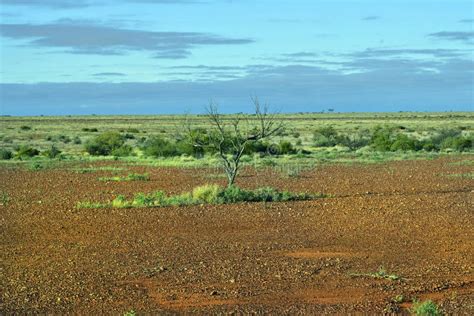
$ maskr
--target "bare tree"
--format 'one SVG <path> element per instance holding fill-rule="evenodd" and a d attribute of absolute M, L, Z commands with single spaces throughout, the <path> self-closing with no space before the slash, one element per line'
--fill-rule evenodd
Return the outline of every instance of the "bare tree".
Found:
<path fill-rule="evenodd" d="M 237 114 L 226 116 L 219 113 L 217 104 L 211 100 L 206 110 L 206 116 L 211 126 L 211 130 L 203 137 L 202 133 L 196 133 L 196 129 L 192 128 L 188 120 L 187 127 L 188 137 L 194 146 L 210 148 L 217 152 L 220 159 L 227 178 L 227 182 L 229 187 L 233 185 L 240 169 L 242 155 L 249 144 L 265 139 L 275 134 L 283 128 L 283 124 L 274 113 L 270 113 L 267 105 L 261 106 L 258 98 L 252 98 L 255 111 L 253 115 Z"/>

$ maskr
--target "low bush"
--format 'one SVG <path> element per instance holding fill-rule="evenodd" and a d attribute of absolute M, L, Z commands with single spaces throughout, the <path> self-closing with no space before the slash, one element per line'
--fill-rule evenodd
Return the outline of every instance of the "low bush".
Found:
<path fill-rule="evenodd" d="M 383 127 L 378 126 L 374 130 L 371 137 L 370 143 L 373 148 L 378 151 L 390 151 L 393 143 L 393 130 L 387 127 Z"/>
<path fill-rule="evenodd" d="M 20 125 L 20 129 L 25 131 L 30 130 L 31 130 L 31 127 L 26 125 L 22 125 L 21 127 Z"/>
<path fill-rule="evenodd" d="M 431 316 L 442 315 L 442 312 L 441 312 L 436 304 L 430 300 L 429 300 L 422 302 L 416 301 L 415 300 L 411 309 L 411 312 L 416 315 Z"/>
<path fill-rule="evenodd" d="M 49 149 L 43 152 L 44 156 L 48 157 L 49 158 L 54 158 L 58 157 L 61 153 L 61 151 L 54 145 L 52 145 Z"/>
<path fill-rule="evenodd" d="M 450 149 L 461 152 L 466 151 L 473 149 L 473 139 L 471 138 L 461 136 L 457 136 L 455 137 L 449 137 L 444 139 L 441 144 L 439 148 L 443 150 Z"/>
<path fill-rule="evenodd" d="M 390 147 L 391 152 L 392 151 L 414 151 L 422 149 L 424 147 L 415 139 L 410 137 L 405 134 L 398 134 L 393 142 Z"/>
<path fill-rule="evenodd" d="M 176 156 L 179 154 L 175 144 L 167 140 L 157 136 L 152 136 L 146 140 L 143 144 L 141 148 L 146 156 L 159 157 L 167 157 Z"/>
<path fill-rule="evenodd" d="M 32 147 L 25 145 L 21 145 L 17 150 L 15 156 L 20 159 L 29 158 L 36 156 L 40 154 L 40 152 L 39 150 Z"/>
<path fill-rule="evenodd" d="M 136 138 L 135 135 L 134 135 L 130 133 L 126 133 L 125 135 L 124 133 L 124 138 L 127 139 L 134 139 Z"/>
<path fill-rule="evenodd" d="M 192 199 L 195 201 L 203 203 L 214 204 L 218 202 L 220 197 L 221 189 L 218 185 L 214 184 L 210 185 L 206 185 L 197 187 L 193 189 L 192 194 Z"/>
<path fill-rule="evenodd" d="M 73 144 L 81 144 L 82 142 L 79 136 L 75 136 L 73 139 Z"/>
<path fill-rule="evenodd" d="M 279 154 L 285 155 L 288 154 L 292 154 L 296 153 L 296 150 L 291 142 L 287 141 L 281 141 L 279 144 Z"/>
<path fill-rule="evenodd" d="M 336 130 L 331 126 L 327 127 L 324 127 L 316 130 L 313 135 L 313 141 L 315 146 L 318 147 L 330 147 L 334 146 L 338 143 L 337 138 L 338 138 L 338 134 Z"/>
<path fill-rule="evenodd" d="M 59 135 L 58 138 L 58 140 L 64 143 L 66 143 L 66 144 L 71 142 L 71 138 L 69 136 L 65 135 Z"/>
<path fill-rule="evenodd" d="M 9 160 L 13 158 L 13 153 L 9 150 L 4 149 L 0 149 L 0 160 Z"/>
<path fill-rule="evenodd" d="M 315 131 L 313 137 L 314 146 L 319 147 L 332 147 L 337 145 L 350 148 L 351 150 L 355 150 L 367 146 L 370 142 L 370 136 L 366 135 L 361 132 L 356 133 L 349 135 L 341 135 L 331 126 L 328 127 L 324 127 Z"/>
<path fill-rule="evenodd" d="M 113 150 L 112 149 L 111 155 L 115 156 L 116 157 L 124 157 L 133 155 L 133 150 L 132 146 L 125 144 L 121 146 Z"/>
<path fill-rule="evenodd" d="M 82 128 L 81 130 L 84 132 L 98 132 L 98 129 L 96 128 Z"/>
<path fill-rule="evenodd" d="M 103 156 L 113 154 L 114 150 L 116 155 L 121 155 L 125 152 L 131 152 L 130 148 L 121 149 L 125 142 L 124 137 L 120 133 L 111 131 L 109 132 L 105 132 L 86 142 L 84 147 L 87 152 L 92 155 L 98 156 L 102 155 Z"/>

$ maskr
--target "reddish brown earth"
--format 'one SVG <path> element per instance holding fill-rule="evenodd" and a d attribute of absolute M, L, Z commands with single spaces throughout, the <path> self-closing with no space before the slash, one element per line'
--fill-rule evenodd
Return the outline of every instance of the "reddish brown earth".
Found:
<path fill-rule="evenodd" d="M 151 181 L 123 182 L 100 182 L 97 177 L 113 175 L 111 171 L 77 174 L 67 167 L 33 172 L 2 167 L 0 171 L 0 190 L 8 194 L 10 201 L 0 207 L 0 283 L 1 291 L 0 314 L 19 313 L 106 313 L 121 314 L 132 309 L 140 313 L 226 312 L 249 313 L 369 313 L 396 312 L 407 313 L 413 299 L 433 299 L 446 313 L 474 315 L 474 217 L 473 196 L 474 182 L 471 178 L 446 176 L 472 172 L 472 164 L 452 164 L 460 160 L 473 160 L 472 155 L 428 161 L 407 161 L 373 165 L 327 166 L 303 173 L 299 178 L 286 178 L 274 172 L 246 170 L 238 182 L 243 187 L 273 186 L 299 192 L 325 192 L 335 197 L 302 202 L 207 205 L 184 207 L 121 209 L 76 209 L 77 201 L 106 201 L 119 194 L 131 195 L 160 189 L 172 193 L 186 191 L 206 182 L 222 182 L 222 178 L 209 176 L 213 170 L 160 168 L 128 166 L 130 172 L 150 172 Z M 382 265 L 388 273 L 400 276 L 399 280 L 378 279 L 367 275 L 377 271 Z M 396 303 L 392 299 L 402 294 L 406 302 Z M 110 161 L 96 165 L 112 165 Z"/>

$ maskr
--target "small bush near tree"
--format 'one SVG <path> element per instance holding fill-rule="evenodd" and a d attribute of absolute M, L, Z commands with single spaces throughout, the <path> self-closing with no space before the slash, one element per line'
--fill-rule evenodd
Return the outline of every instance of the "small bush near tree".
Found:
<path fill-rule="evenodd" d="M 292 154 L 296 153 L 296 150 L 291 142 L 287 141 L 281 141 L 279 144 L 279 154 L 285 155 L 288 154 Z"/>

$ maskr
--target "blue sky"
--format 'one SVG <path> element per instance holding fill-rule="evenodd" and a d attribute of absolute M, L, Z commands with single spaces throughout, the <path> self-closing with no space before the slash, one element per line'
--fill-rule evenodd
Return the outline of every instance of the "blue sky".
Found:
<path fill-rule="evenodd" d="M 1 0 L 0 49 L 0 115 L 139 114 L 201 112 L 211 98 L 216 100 L 224 112 L 252 111 L 251 96 L 257 96 L 276 110 L 283 112 L 314 112 L 333 108 L 337 111 L 430 111 L 473 110 L 474 70 L 473 64 L 474 24 L 473 2 L 457 0 L 344 0 L 286 0 L 154 0 Z"/>

